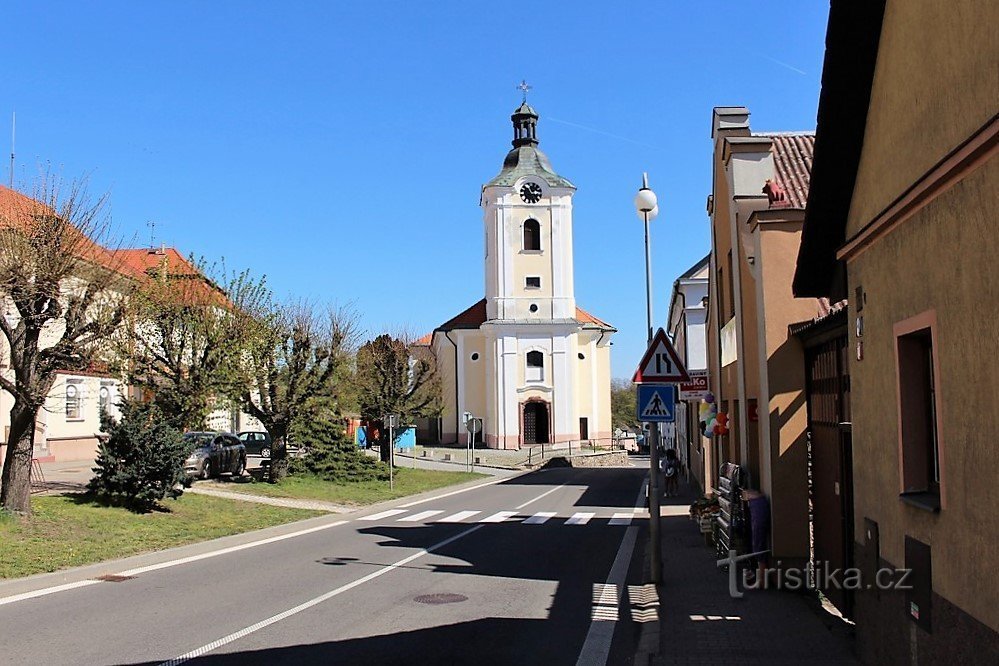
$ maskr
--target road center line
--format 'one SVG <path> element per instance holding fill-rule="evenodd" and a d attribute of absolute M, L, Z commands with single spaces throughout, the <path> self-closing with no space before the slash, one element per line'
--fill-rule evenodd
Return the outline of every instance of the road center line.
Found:
<path fill-rule="evenodd" d="M 404 504 L 398 506 L 403 509 L 434 501 L 473 490 L 492 485 L 514 478 L 520 475 L 513 475 L 509 476 L 502 476 L 496 479 L 469 487 L 460 489 L 446 493 Z"/>
<path fill-rule="evenodd" d="M 280 613 L 235 632 L 175 658 L 161 663 L 160 666 L 176 666 L 206 654 L 246 636 L 290 617 L 403 566 L 423 556 L 433 552 L 482 528 L 484 525 L 479 524 L 385 567 Z"/>
<path fill-rule="evenodd" d="M 519 510 L 544 497 L 562 488 L 566 484 L 562 484 L 545 492 L 538 496 L 514 508 Z"/>

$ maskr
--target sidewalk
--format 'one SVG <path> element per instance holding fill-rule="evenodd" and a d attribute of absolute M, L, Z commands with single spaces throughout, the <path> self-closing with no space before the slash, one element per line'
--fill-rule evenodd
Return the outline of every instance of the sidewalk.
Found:
<path fill-rule="evenodd" d="M 744 597 L 736 600 L 730 596 L 727 572 L 717 566 L 713 547 L 707 547 L 697 526 L 683 510 L 694 498 L 688 492 L 678 497 L 663 499 L 662 531 L 664 574 L 660 592 L 659 649 L 647 663 L 658 664 L 803 664 L 856 664 L 849 636 L 849 626 L 833 616 L 822 617 L 816 603 L 802 594 L 772 590 L 744 590 Z"/>

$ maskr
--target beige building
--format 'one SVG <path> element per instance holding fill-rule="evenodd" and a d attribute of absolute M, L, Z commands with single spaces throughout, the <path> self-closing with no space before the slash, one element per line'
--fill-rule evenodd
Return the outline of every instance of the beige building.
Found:
<path fill-rule="evenodd" d="M 94 368 L 83 372 L 60 372 L 37 416 L 33 456 L 41 462 L 64 461 L 89 461 L 96 458 L 101 410 L 106 408 L 113 416 L 117 415 L 116 403 L 125 395 L 134 392 L 112 373 Z M 92 254 L 108 268 L 136 280 L 145 279 L 153 272 L 167 271 L 171 274 L 196 274 L 195 268 L 174 248 L 148 248 L 111 251 L 97 246 Z M 261 429 L 259 422 L 251 416 L 229 407 L 222 407 L 209 414 L 206 425 L 216 430 Z M 0 389 L 0 427 L 4 436 L 0 446 L 0 462 L 4 459 L 10 427 L 10 412 L 13 405 L 13 395 Z M 23 207 L 24 195 L 0 185 L 0 206 L 13 210 Z M 9 380 L 14 381 L 13 371 L 9 365 L 5 339 L 0 335 L 0 370 Z M 4 316 L 12 316 L 13 306 L 9 302 Z"/>
<path fill-rule="evenodd" d="M 443 385 L 443 412 L 439 430 L 442 443 L 468 441 L 461 415 L 467 412 L 484 419 L 484 443 L 487 447 L 513 449 L 536 444 L 584 442 L 610 444 L 612 435 L 610 408 L 610 338 L 616 329 L 577 307 L 574 292 L 572 201 L 575 188 L 569 181 L 555 173 L 546 155 L 538 149 L 536 112 L 524 102 L 512 116 L 514 132 L 513 149 L 506 155 L 501 172 L 481 188 L 480 204 L 483 209 L 485 298 L 434 330 L 423 342 L 431 344 L 437 356 Z"/>
<path fill-rule="evenodd" d="M 752 133 L 749 123 L 749 111 L 743 107 L 717 107 L 712 116 L 714 188 L 708 202 L 712 239 L 708 331 L 709 384 L 718 402 L 718 411 L 729 414 L 729 434 L 715 438 L 709 459 L 715 461 L 706 485 L 714 487 L 719 463 L 734 462 L 746 472 L 749 486 L 769 497 L 771 561 L 799 567 L 809 559 L 808 491 L 805 386 L 801 343 L 789 333 L 790 324 L 815 317 L 823 305 L 814 298 L 794 298 L 790 288 L 807 197 L 814 136 L 809 133 Z"/>
<path fill-rule="evenodd" d="M 999 30 L 999 5 L 968 0 L 940 3 L 892 0 L 866 3 L 833 2 L 829 22 L 811 193 L 794 286 L 797 295 L 842 298 L 849 294 L 847 353 L 852 414 L 854 511 L 851 528 L 857 563 L 869 578 L 879 568 L 908 569 L 910 589 L 863 589 L 857 592 L 855 615 L 859 654 L 865 662 L 882 664 L 999 663 L 999 586 L 994 569 L 999 559 L 999 513 L 994 510 L 999 412 L 999 331 L 994 310 L 999 294 Z"/>

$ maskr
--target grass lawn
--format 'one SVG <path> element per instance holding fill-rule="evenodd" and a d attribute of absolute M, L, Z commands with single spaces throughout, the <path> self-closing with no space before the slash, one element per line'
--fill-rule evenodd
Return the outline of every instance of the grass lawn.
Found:
<path fill-rule="evenodd" d="M 294 521 L 322 514 L 314 511 L 276 507 L 185 493 L 179 500 L 165 500 L 162 505 L 169 511 L 137 514 L 122 508 L 113 508 L 94 503 L 79 495 L 32 497 L 33 516 L 25 522 L 9 515 L 0 514 L 0 579 L 13 578 L 168 548 Z"/>
<path fill-rule="evenodd" d="M 314 477 L 295 476 L 288 477 L 278 484 L 264 482 L 248 483 L 229 483 L 222 486 L 227 490 L 277 497 L 319 500 L 345 505 L 365 505 L 402 497 L 482 478 L 487 475 L 475 473 L 403 468 L 395 468 L 394 490 L 390 490 L 388 481 L 371 481 L 341 484 L 337 484 Z"/>

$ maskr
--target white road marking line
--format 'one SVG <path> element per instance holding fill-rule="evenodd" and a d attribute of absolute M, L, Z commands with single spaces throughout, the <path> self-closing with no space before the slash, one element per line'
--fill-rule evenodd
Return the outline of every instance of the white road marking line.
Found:
<path fill-rule="evenodd" d="M 223 555 L 304 535 L 328 529 L 345 524 L 346 520 L 340 520 L 331 523 L 259 540 L 204 553 L 118 572 L 116 575 L 127 576 L 135 576 L 157 570 L 168 568 Z M 99 583 L 100 581 L 90 579 L 41 589 L 7 597 L 0 599 L 0 606 Z"/>
<path fill-rule="evenodd" d="M 616 618 L 609 617 L 610 613 L 603 611 L 598 614 L 594 607 L 594 616 L 577 661 L 577 666 L 606 666 L 616 625 Z M 635 545 L 639 528 L 635 526 L 628 526 L 607 578 L 607 585 L 614 585 L 617 594 L 616 605 L 619 605 L 623 594 L 629 565 Z M 641 506 L 644 501 L 646 483 L 643 482 L 634 506 Z M 601 588 L 599 598 L 603 600 L 605 588 Z"/>
<path fill-rule="evenodd" d="M 556 515 L 556 512 L 539 512 L 523 521 L 523 524 L 528 525 L 543 524 Z"/>
<path fill-rule="evenodd" d="M 517 474 L 518 475 L 504 476 L 483 483 L 427 498 L 404 504 L 398 506 L 401 508 L 408 508 L 429 502 L 488 486 L 503 482 L 521 475 Z"/>
<path fill-rule="evenodd" d="M 544 497 L 562 488 L 566 484 L 562 484 L 545 492 L 538 496 L 514 508 L 519 510 Z"/>
<path fill-rule="evenodd" d="M 299 613 L 405 565 L 423 556 L 462 538 L 483 527 L 482 525 L 476 525 L 460 533 L 354 581 L 346 584 L 287 610 L 242 629 L 168 661 L 162 662 L 161 666 L 175 666 L 204 655 L 216 649 Z"/>
<path fill-rule="evenodd" d="M 517 511 L 502 511 L 482 519 L 477 522 L 484 523 L 501 523 L 517 515 Z"/>
<path fill-rule="evenodd" d="M 594 517 L 595 513 L 583 512 L 575 514 L 565 521 L 565 525 L 585 525 Z"/>
<path fill-rule="evenodd" d="M 480 513 L 482 511 L 462 511 L 440 519 L 435 522 L 448 523 L 457 523 Z"/>
<path fill-rule="evenodd" d="M 419 522 L 436 515 L 443 513 L 443 510 L 429 510 L 421 512 L 399 519 L 399 522 Z"/>
<path fill-rule="evenodd" d="M 610 525 L 630 525 L 634 514 L 629 512 L 630 513 L 614 513 L 608 523 Z"/>
<path fill-rule="evenodd" d="M 56 586 L 15 595 L 0 599 L 0 606 L 20 601 L 39 597 L 59 592 L 96 584 L 101 581 L 89 579 Z"/>
<path fill-rule="evenodd" d="M 384 511 L 378 513 L 366 516 L 360 517 L 356 520 L 363 521 L 375 521 L 405 513 L 406 513 L 406 509 L 392 509 Z"/>

